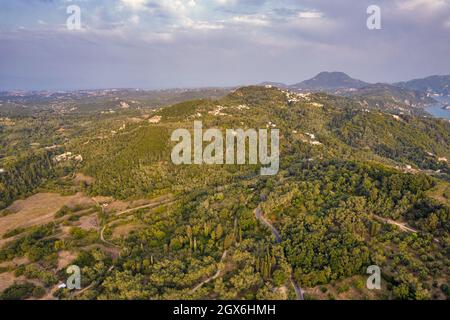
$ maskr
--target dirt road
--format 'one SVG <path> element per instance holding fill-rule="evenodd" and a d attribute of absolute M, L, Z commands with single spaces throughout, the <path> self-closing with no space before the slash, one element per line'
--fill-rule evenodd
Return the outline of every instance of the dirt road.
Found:
<path fill-rule="evenodd" d="M 267 226 L 270 229 L 276 240 L 276 243 L 281 243 L 282 239 L 280 234 L 277 229 L 273 226 L 271 222 L 265 218 L 260 207 L 257 207 L 254 212 L 257 219 Z M 297 300 L 304 300 L 304 296 L 302 290 L 295 281 L 292 274 L 292 269 L 291 271 L 291 275 L 290 280 L 291 284 L 296 292 Z"/>
<path fill-rule="evenodd" d="M 200 283 L 194 288 L 189 292 L 192 294 L 194 293 L 204 285 L 216 279 L 221 275 L 222 271 L 222 266 L 224 261 L 225 261 L 227 254 L 227 250 L 225 250 L 219 263 L 217 272 L 212 276 L 208 278 Z"/>

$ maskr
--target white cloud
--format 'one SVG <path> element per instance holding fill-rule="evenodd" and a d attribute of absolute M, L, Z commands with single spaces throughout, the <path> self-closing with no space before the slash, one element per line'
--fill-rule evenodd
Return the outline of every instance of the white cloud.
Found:
<path fill-rule="evenodd" d="M 217 23 L 205 21 L 197 21 L 190 19 L 185 19 L 183 25 L 183 27 L 197 30 L 216 30 L 223 29 L 224 25 L 220 23 Z"/>
<path fill-rule="evenodd" d="M 315 11 L 302 11 L 298 13 L 298 17 L 304 19 L 318 18 L 322 18 L 323 17 L 323 13 Z"/>
<path fill-rule="evenodd" d="M 424 10 L 432 12 L 436 12 L 450 6 L 450 2 L 447 0 L 402 0 L 397 2 L 398 9 L 410 11 L 420 10 Z"/>
<path fill-rule="evenodd" d="M 220 5 L 224 6 L 235 5 L 240 1 L 238 0 L 216 0 L 214 1 Z"/>
<path fill-rule="evenodd" d="M 148 0 L 121 0 L 121 2 L 124 6 L 129 8 L 133 10 L 143 10 L 148 2 Z"/>
<path fill-rule="evenodd" d="M 130 18 L 130 22 L 135 25 L 138 25 L 140 22 L 140 17 L 138 15 L 134 15 Z"/>
<path fill-rule="evenodd" d="M 267 26 L 271 23 L 270 22 L 265 15 L 243 15 L 239 16 L 235 16 L 230 20 L 234 23 L 240 24 L 244 24 L 256 26 Z"/>

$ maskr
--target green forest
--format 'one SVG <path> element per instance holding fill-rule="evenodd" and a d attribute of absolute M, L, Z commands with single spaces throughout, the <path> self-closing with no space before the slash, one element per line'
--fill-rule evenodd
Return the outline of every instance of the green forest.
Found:
<path fill-rule="evenodd" d="M 300 299 L 381 299 L 420 300 L 449 298 L 450 168 L 446 159 L 450 159 L 450 125 L 448 121 L 424 117 L 392 114 L 384 110 L 363 107 L 356 99 L 317 93 L 294 96 L 283 90 L 255 86 L 238 89 L 223 97 L 203 97 L 156 109 L 118 110 L 114 113 L 55 115 L 53 121 L 36 126 L 36 120 L 23 115 L 14 120 L 33 133 L 42 132 L 38 145 L 30 149 L 24 128 L 1 127 L 2 147 L 0 163 L 0 220 L 15 222 L 14 217 L 22 214 L 20 203 L 37 194 L 55 194 L 70 198 L 58 208 L 42 212 L 43 223 L 27 223 L 1 231 L 0 276 L 16 279 L 0 294 L 0 299 L 38 299 L 43 297 L 59 299 L 153 299 L 295 300 Z M 259 165 L 196 165 L 176 166 L 170 161 L 172 131 L 178 128 L 192 129 L 195 120 L 202 120 L 204 128 L 276 128 L 280 130 L 280 172 L 274 176 L 260 176 Z M 75 291 L 56 287 L 67 278 L 63 263 L 81 267 L 83 290 Z M 382 290 L 371 291 L 366 288 L 367 268 L 376 264 L 382 271 Z M 59 160 L 58 156 L 68 152 L 82 157 Z M 154 117 L 161 117 L 159 122 L 147 121 Z"/>

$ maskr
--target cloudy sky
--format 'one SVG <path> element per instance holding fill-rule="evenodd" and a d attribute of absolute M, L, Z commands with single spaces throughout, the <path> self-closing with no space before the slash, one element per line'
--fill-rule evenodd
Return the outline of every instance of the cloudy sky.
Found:
<path fill-rule="evenodd" d="M 311 77 L 322 71 L 344 71 L 357 78 L 373 82 L 390 82 L 438 74 L 450 74 L 450 0 L 13 0 L 0 0 L 0 90 L 23 89 L 67 89 L 124 87 L 155 88 L 241 85 L 267 81 L 295 83 Z M 382 30 L 369 30 L 366 25 L 368 5 L 376 4 L 381 8 Z M 69 16 L 66 8 L 75 4 L 81 9 L 81 30 L 68 30 L 66 22 Z"/>

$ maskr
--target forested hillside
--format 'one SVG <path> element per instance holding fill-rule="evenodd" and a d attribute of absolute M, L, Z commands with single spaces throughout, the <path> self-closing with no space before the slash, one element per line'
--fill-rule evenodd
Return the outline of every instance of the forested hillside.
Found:
<path fill-rule="evenodd" d="M 448 299 L 448 252 L 450 224 L 449 189 L 450 125 L 448 121 L 408 115 L 395 115 L 368 108 L 355 99 L 316 93 L 301 94 L 257 86 L 237 89 L 223 98 L 187 101 L 157 110 L 123 110 L 114 114 L 99 114 L 96 122 L 80 115 L 81 122 L 66 124 L 66 138 L 53 153 L 37 148 L 36 153 L 21 159 L 10 146 L 1 164 L 6 170 L 0 177 L 0 206 L 7 207 L 15 200 L 41 190 L 71 194 L 74 199 L 55 213 L 55 218 L 45 225 L 28 225 L 1 233 L 5 241 L 0 252 L 0 272 L 26 277 L 28 283 L 9 287 L 1 297 L 6 299 L 25 291 L 21 297 L 39 297 L 39 290 L 61 299 L 301 299 L 295 287 L 300 287 L 306 299 Z M 183 128 L 192 131 L 194 121 L 202 121 L 203 127 L 224 129 L 275 128 L 280 130 L 280 171 L 276 176 L 261 177 L 258 165 L 173 165 L 170 158 L 174 143 L 169 140 L 174 129 Z M 84 291 L 78 293 L 54 287 L 65 277 L 60 260 L 67 255 L 82 269 Z M 371 291 L 365 288 L 366 268 L 376 264 L 382 269 L 383 287 L 381 291 Z M 82 157 L 82 161 L 55 161 L 55 155 L 68 151 Z M 27 257 L 27 262 L 19 266 L 5 265 L 6 261 Z M 11 219 L 17 214 L 6 209 L 4 219 Z M 41 283 L 42 289 L 30 288 L 31 280 Z M 82 195 L 83 203 L 72 203 Z M 89 218 L 96 222 L 93 226 L 86 223 Z"/>

